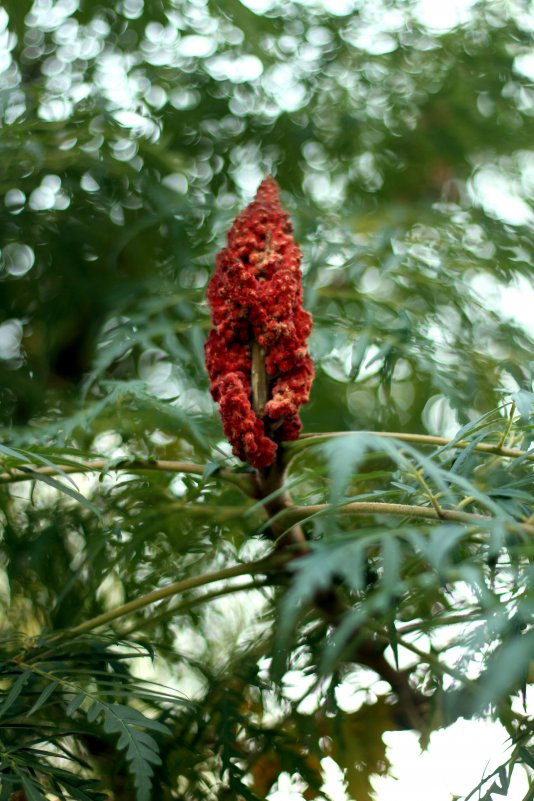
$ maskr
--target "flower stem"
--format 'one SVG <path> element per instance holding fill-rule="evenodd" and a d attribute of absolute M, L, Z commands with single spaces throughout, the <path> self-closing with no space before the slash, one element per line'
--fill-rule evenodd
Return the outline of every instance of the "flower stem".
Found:
<path fill-rule="evenodd" d="M 252 361 L 251 378 L 252 400 L 252 406 L 255 413 L 258 417 L 263 417 L 265 406 L 268 400 L 268 384 L 265 363 L 265 350 L 253 339 L 251 346 L 251 357 Z"/>

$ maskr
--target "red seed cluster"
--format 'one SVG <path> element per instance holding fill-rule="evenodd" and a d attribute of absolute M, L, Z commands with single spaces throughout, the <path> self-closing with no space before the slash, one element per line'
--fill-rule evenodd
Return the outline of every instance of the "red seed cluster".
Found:
<path fill-rule="evenodd" d="M 301 252 L 292 235 L 292 226 L 288 214 L 280 206 L 278 184 L 269 176 L 261 184 L 253 201 L 235 220 L 228 234 L 228 245 L 216 256 L 216 269 L 207 289 L 213 324 L 205 346 L 206 363 L 212 396 L 219 404 L 225 434 L 233 447 L 234 454 L 258 469 L 267 467 L 274 461 L 279 441 L 297 439 L 301 428 L 298 412 L 301 405 L 307 402 L 314 373 L 305 342 L 312 328 L 311 315 L 303 309 L 300 266 Z M 252 407 L 251 371 L 252 367 L 251 347 L 254 340 L 263 351 L 268 384 L 268 400 L 260 417 Z"/>

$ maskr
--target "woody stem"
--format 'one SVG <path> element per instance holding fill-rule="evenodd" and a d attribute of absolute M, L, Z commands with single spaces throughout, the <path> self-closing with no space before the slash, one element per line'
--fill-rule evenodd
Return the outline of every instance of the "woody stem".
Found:
<path fill-rule="evenodd" d="M 264 500 L 265 512 L 271 520 L 269 531 L 278 553 L 286 556 L 288 562 L 309 553 L 309 544 L 302 528 L 298 523 L 287 529 L 287 519 L 280 515 L 281 511 L 288 513 L 294 507 L 289 492 L 282 490 L 286 479 L 287 463 L 281 443 L 274 464 L 263 470 L 258 469 L 255 473 L 257 498 Z M 387 643 L 371 638 L 354 647 L 350 658 L 373 669 L 390 684 L 399 699 L 400 707 L 398 714 L 403 720 L 404 725 L 412 727 L 420 724 L 418 709 L 421 699 L 410 687 L 407 673 L 396 670 L 389 665 L 383 654 Z M 268 385 L 265 364 L 265 352 L 254 340 L 251 346 L 252 367 L 251 372 L 252 406 L 256 415 L 262 419 L 268 398 Z M 334 626 L 338 625 L 348 610 L 346 601 L 334 585 L 317 590 L 313 600 L 325 620 Z"/>
<path fill-rule="evenodd" d="M 282 453 L 282 448 L 280 444 L 275 462 L 269 468 L 256 470 L 256 495 L 258 499 L 265 499 L 274 493 L 278 494 L 272 499 L 265 502 L 265 511 L 270 518 L 274 517 L 292 505 L 291 498 L 287 492 L 278 492 L 283 487 L 286 473 Z M 251 346 L 251 357 L 252 361 L 251 376 L 251 401 L 254 412 L 258 417 L 263 418 L 265 406 L 268 400 L 268 382 L 265 364 L 265 350 L 253 339 Z M 288 531 L 285 523 L 273 522 L 270 528 L 270 535 L 279 550 L 287 546 L 292 546 L 288 554 L 289 559 L 307 552 L 308 548 L 305 535 L 298 524 Z M 266 434 L 269 435 L 266 425 Z"/>

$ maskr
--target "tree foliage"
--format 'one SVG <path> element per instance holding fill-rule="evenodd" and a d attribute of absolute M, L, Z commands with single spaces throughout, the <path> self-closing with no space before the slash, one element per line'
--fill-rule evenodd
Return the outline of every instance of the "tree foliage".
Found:
<path fill-rule="evenodd" d="M 509 733 L 511 746 L 500 767 L 473 792 L 486 799 L 506 791 L 516 764 L 533 770 L 532 717 L 523 703 L 532 674 L 533 410 L 533 337 L 498 301 L 515 287 L 529 291 L 532 248 L 532 14 L 524 2 L 478 1 L 446 29 L 431 28 L 419 4 L 383 0 L 378 4 L 218 0 L 8 0 L 0 10 L 1 224 L 0 292 L 1 558 L 0 800 L 263 799 L 284 771 L 299 781 L 305 799 L 321 796 L 323 757 L 331 756 L 343 770 L 348 797 L 360 801 L 373 798 L 373 777 L 389 772 L 383 732 L 414 728 L 423 738 L 461 717 L 498 718 Z M 303 251 L 305 306 L 315 317 L 310 346 L 317 373 L 300 440 L 285 445 L 272 483 L 232 457 L 208 391 L 203 345 L 210 324 L 205 289 L 230 222 L 270 171 L 275 174 Z M 353 688 L 354 706 L 343 704 L 341 689 Z"/>

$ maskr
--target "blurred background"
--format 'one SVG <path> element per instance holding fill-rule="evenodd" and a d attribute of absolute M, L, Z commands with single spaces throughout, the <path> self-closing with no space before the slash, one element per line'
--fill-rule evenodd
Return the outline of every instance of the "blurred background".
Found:
<path fill-rule="evenodd" d="M 104 3 L 69 0 L 4 3 L 1 11 L 2 215 L 0 366 L 2 424 L 19 426 L 69 409 L 82 382 L 90 395 L 103 372 L 117 380 L 135 375 L 154 384 L 172 369 L 186 403 L 209 410 L 200 351 L 208 318 L 203 295 L 216 252 L 234 215 L 251 197 L 266 172 L 277 175 L 304 251 L 306 300 L 317 321 L 311 350 L 320 367 L 313 400 L 306 413 L 314 428 L 329 429 L 334 406 L 339 428 L 373 428 L 400 420 L 405 428 L 436 431 L 466 420 L 471 410 L 484 410 L 492 393 L 529 386 L 532 354 L 521 329 L 512 325 L 520 300 L 529 303 L 533 181 L 532 8 L 528 2 L 334 2 L 128 0 Z M 507 320 L 491 316 L 505 300 Z"/>
<path fill-rule="evenodd" d="M 526 0 L 375 0 L 107 0 L 4 0 L 0 7 L 0 420 L 4 439 L 19 446 L 46 445 L 121 458 L 229 458 L 203 366 L 203 343 L 210 321 L 204 291 L 230 223 L 269 172 L 277 178 L 303 252 L 305 304 L 316 320 L 310 344 L 317 374 L 310 404 L 303 411 L 304 431 L 379 429 L 449 435 L 514 394 L 532 392 L 534 300 L 531 275 L 534 173 L 534 6 Z M 18 537 L 6 538 L 6 587 L 20 598 L 15 615 L 67 626 L 73 606 L 52 590 L 70 578 L 73 549 L 95 547 L 92 600 L 80 595 L 79 608 L 95 615 L 107 591 L 126 598 L 174 569 L 164 555 L 185 549 L 189 528 L 180 540 L 160 519 L 152 525 L 166 542 L 157 554 L 146 554 L 146 573 L 116 567 L 102 590 L 110 554 L 83 521 L 72 519 L 58 539 L 59 520 L 39 531 L 30 517 Z M 128 520 L 138 557 L 146 530 Z M 401 797 L 395 784 L 380 790 L 379 801 Z M 431 792 L 434 801 L 449 800 L 453 785 Z M 201 529 L 199 554 L 215 536 Z M 408 758 L 412 742 L 398 757 L 399 772 Z M 188 488 L 175 479 L 173 498 Z M 415 783 L 403 798 L 419 799 Z M 272 799 L 292 797 L 288 786 Z M 120 537 L 104 546 L 120 549 Z"/>

